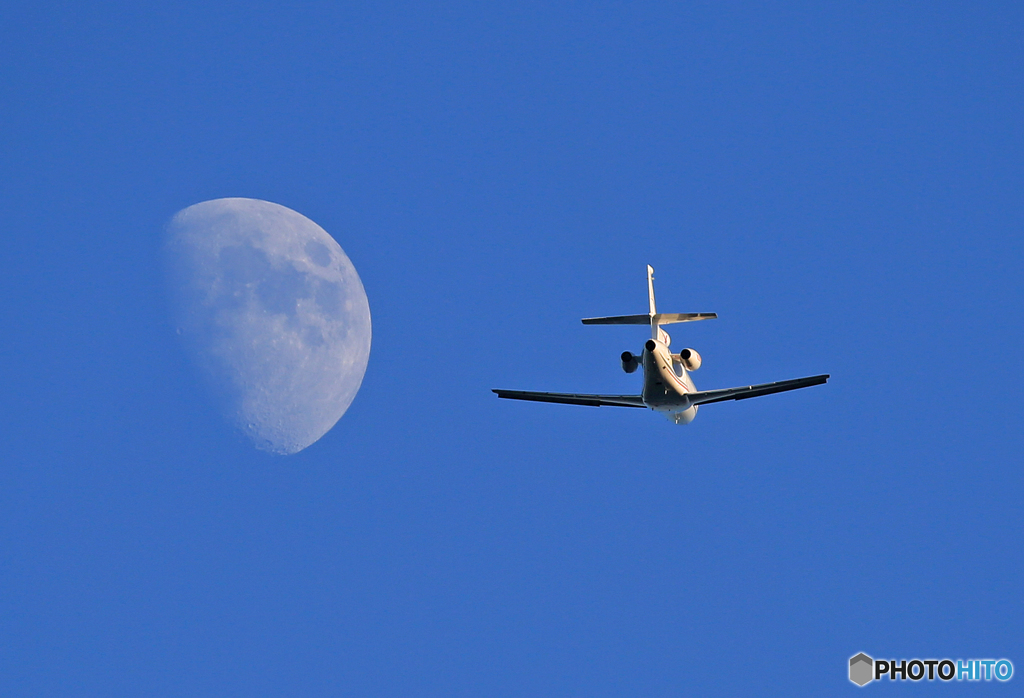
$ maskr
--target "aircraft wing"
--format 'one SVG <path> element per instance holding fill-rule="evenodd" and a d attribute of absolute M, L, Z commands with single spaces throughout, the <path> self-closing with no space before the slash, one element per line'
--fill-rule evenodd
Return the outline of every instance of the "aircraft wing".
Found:
<path fill-rule="evenodd" d="M 690 404 L 705 404 L 730 400 L 740 400 L 818 385 L 826 383 L 830 375 L 826 374 L 815 376 L 788 380 L 771 383 L 750 386 L 725 389 L 695 392 L 688 395 Z"/>
<path fill-rule="evenodd" d="M 604 395 L 539 392 L 507 390 L 497 390 L 493 390 L 500 398 L 593 406 L 617 406 L 646 408 L 640 395 Z"/>

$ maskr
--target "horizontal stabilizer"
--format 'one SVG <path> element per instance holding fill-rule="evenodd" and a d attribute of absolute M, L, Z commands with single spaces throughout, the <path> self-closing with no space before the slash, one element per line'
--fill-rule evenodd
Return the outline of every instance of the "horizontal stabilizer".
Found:
<path fill-rule="evenodd" d="M 718 318 L 716 313 L 659 313 L 652 316 L 648 314 L 642 315 L 613 316 L 607 317 L 586 318 L 581 321 L 584 325 L 662 325 Z"/>
<path fill-rule="evenodd" d="M 654 322 L 659 325 L 672 324 L 686 322 L 697 321 L 709 319 L 717 319 L 717 313 L 659 313 L 654 316 Z"/>
<path fill-rule="evenodd" d="M 730 400 L 740 400 L 813 386 L 826 383 L 830 375 L 825 374 L 816 376 L 743 387 L 695 392 L 688 396 L 690 405 L 698 405 Z"/>
<path fill-rule="evenodd" d="M 650 325 L 651 321 L 651 317 L 648 313 L 643 315 L 613 316 L 607 317 L 586 318 L 582 320 L 582 324 L 593 325 Z"/>
<path fill-rule="evenodd" d="M 646 407 L 641 396 L 625 395 L 605 395 L 575 394 L 506 390 L 497 390 L 492 390 L 501 398 L 555 403 L 584 405 L 589 406 L 601 406 Z"/>

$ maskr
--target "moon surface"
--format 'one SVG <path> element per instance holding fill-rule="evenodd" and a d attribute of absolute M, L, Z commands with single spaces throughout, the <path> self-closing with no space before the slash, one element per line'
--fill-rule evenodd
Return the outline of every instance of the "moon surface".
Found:
<path fill-rule="evenodd" d="M 279 454 L 294 454 L 318 440 L 344 415 L 360 387 L 368 361 L 371 339 L 371 322 L 367 297 L 355 268 L 338 243 L 317 224 L 289 208 L 261 200 L 226 197 L 197 204 L 178 212 L 167 225 L 164 252 L 177 328 L 187 350 L 200 369 L 227 419 L 251 438 L 257 448 Z"/>

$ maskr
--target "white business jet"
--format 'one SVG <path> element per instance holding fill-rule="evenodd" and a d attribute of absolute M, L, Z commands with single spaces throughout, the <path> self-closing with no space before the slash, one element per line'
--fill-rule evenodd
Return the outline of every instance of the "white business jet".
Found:
<path fill-rule="evenodd" d="M 739 400 L 823 384 L 829 379 L 828 374 L 750 386 L 704 391 L 697 391 L 689 373 L 701 367 L 701 357 L 695 350 L 687 348 L 674 355 L 669 349 L 670 337 L 660 326 L 664 325 L 718 318 L 716 313 L 660 313 L 656 311 L 653 283 L 654 269 L 648 264 L 649 314 L 590 318 L 581 320 L 586 325 L 650 325 L 652 337 L 645 344 L 643 352 L 638 356 L 627 351 L 621 354 L 622 369 L 630 374 L 642 366 L 644 375 L 643 387 L 640 395 L 603 395 L 500 390 L 493 390 L 500 398 L 593 406 L 613 406 L 647 408 L 663 413 L 676 424 L 687 424 L 695 418 L 699 405 L 730 400 Z"/>

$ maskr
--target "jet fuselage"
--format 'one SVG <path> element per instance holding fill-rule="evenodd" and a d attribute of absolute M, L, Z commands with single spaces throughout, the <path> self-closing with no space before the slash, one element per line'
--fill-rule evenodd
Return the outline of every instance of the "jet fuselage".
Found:
<path fill-rule="evenodd" d="M 666 343 L 660 340 L 650 339 L 645 344 L 642 360 L 644 378 L 641 396 L 646 406 L 663 413 L 677 424 L 687 424 L 695 418 L 698 407 L 689 403 L 689 394 L 697 392 L 691 377 L 681 362 L 674 358 Z M 664 340 L 668 338 L 662 332 Z"/>

